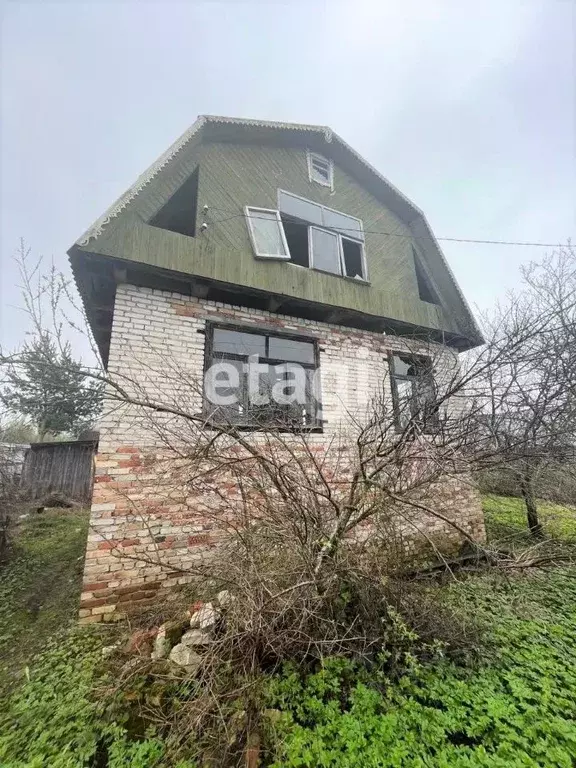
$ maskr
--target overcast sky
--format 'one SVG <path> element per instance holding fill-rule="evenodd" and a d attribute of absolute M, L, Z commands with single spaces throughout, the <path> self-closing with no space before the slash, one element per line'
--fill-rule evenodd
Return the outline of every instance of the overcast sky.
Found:
<path fill-rule="evenodd" d="M 576 236 L 576 126 L 575 5 L 572 0 L 396 1 L 375 0 L 180 2 L 6 2 L 2 5 L 1 266 L 2 288 L 1 342 L 13 346 L 23 337 L 23 316 L 11 307 L 19 301 L 11 257 L 22 236 L 32 248 L 67 270 L 66 249 L 196 117 L 202 113 L 328 124 L 424 211 L 437 236 L 555 242 Z M 519 264 L 544 255 L 543 249 L 444 243 L 443 249 L 470 303 L 486 306 L 516 282 Z"/>

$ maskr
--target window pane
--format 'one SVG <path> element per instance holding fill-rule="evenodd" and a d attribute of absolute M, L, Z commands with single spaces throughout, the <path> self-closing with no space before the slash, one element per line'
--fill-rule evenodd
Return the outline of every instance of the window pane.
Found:
<path fill-rule="evenodd" d="M 364 237 L 361 226 L 361 222 L 357 219 L 342 213 L 323 208 L 323 223 L 326 227 L 340 231 L 344 234 L 363 241 Z"/>
<path fill-rule="evenodd" d="M 342 244 L 345 270 L 345 274 L 349 277 L 364 279 L 363 268 L 362 247 L 361 243 L 342 237 Z"/>
<path fill-rule="evenodd" d="M 397 375 L 406 376 L 410 375 L 411 370 L 412 366 L 412 361 L 406 357 L 402 357 L 398 355 L 394 355 L 393 360 L 394 374 Z"/>
<path fill-rule="evenodd" d="M 243 362 L 238 360 L 223 360 L 215 358 L 212 365 L 205 374 L 205 401 L 206 411 L 216 422 L 233 424 L 240 423 L 245 419 L 246 405 L 246 378 L 243 369 Z"/>
<path fill-rule="evenodd" d="M 224 329 L 214 329 L 213 342 L 213 351 L 216 353 L 221 352 L 248 356 L 255 355 L 261 357 L 265 357 L 265 337 L 260 335 L 235 331 Z"/>
<path fill-rule="evenodd" d="M 278 203 L 280 211 L 283 213 L 308 222 L 314 224 L 322 224 L 322 206 L 306 200 L 301 199 L 282 190 L 278 190 Z"/>
<path fill-rule="evenodd" d="M 255 250 L 258 255 L 287 256 L 282 236 L 282 226 L 274 212 L 248 208 L 248 213 L 249 219 L 248 223 L 251 229 L 254 241 Z"/>
<path fill-rule="evenodd" d="M 312 246 L 312 261 L 313 267 L 319 269 L 336 274 L 341 274 L 338 236 L 336 234 L 314 228 L 311 228 Z"/>
<path fill-rule="evenodd" d="M 413 392 L 411 382 L 404 380 L 396 380 L 396 384 L 398 395 L 398 419 L 400 427 L 405 427 L 410 420 L 411 416 Z"/>
<path fill-rule="evenodd" d="M 268 356 L 273 359 L 285 361 L 307 363 L 314 363 L 314 347 L 313 343 L 294 340 L 281 337 L 269 337 L 269 351 Z"/>
<path fill-rule="evenodd" d="M 329 182 L 329 164 L 316 160 L 312 160 L 312 173 L 313 179 L 319 180 L 323 182 Z"/>

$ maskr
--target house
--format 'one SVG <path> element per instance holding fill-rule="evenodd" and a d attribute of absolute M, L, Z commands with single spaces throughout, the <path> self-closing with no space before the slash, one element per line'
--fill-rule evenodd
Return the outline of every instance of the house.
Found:
<path fill-rule="evenodd" d="M 73 271 L 96 343 L 109 370 L 151 398 L 200 397 L 198 411 L 210 407 L 210 415 L 256 431 L 279 411 L 249 402 L 243 368 L 255 355 L 260 364 L 296 364 L 302 372 L 302 392 L 297 404 L 279 408 L 289 427 L 308 429 L 321 450 L 333 437 L 351 410 L 362 408 L 387 378 L 396 418 L 401 423 L 403 396 L 409 403 L 416 373 L 425 358 L 406 354 L 407 342 L 435 344 L 452 357 L 481 343 L 482 336 L 422 212 L 353 149 L 327 127 L 203 115 L 85 233 L 68 251 Z M 201 508 L 202 498 L 160 500 L 162 484 L 149 459 L 161 451 L 154 426 L 133 407 L 114 405 L 102 419 L 81 610 L 83 622 L 103 620 L 128 601 L 145 604 L 157 591 L 178 582 L 178 573 L 210 539 L 210 526 L 191 519 L 182 506 Z M 451 483 L 450 506 L 458 511 L 458 522 L 479 539 L 483 534 L 483 520 L 476 492 L 466 484 Z M 232 369 L 233 397 L 228 386 L 217 408 L 207 394 L 205 371 L 214 363 Z M 138 561 L 138 553 L 158 545 L 169 555 L 175 572 Z M 185 390 L 187 375 L 204 382 L 204 393 Z"/>

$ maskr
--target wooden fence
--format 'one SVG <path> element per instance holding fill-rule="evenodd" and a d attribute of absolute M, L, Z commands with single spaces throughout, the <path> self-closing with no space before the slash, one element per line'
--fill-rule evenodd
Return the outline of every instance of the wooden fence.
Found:
<path fill-rule="evenodd" d="M 49 504 L 50 500 L 65 503 L 89 504 L 91 500 L 94 470 L 94 458 L 97 442 L 93 440 L 76 440 L 78 441 L 41 443 L 32 444 L 26 453 L 21 478 L 21 487 L 29 494 L 30 499 Z"/>

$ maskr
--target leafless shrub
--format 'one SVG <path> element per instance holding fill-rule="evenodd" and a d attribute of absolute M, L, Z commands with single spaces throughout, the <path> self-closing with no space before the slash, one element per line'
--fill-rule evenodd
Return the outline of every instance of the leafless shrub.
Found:
<path fill-rule="evenodd" d="M 16 473 L 14 463 L 6 452 L 0 452 L 0 565 L 8 559 L 10 549 L 11 531 L 18 517 L 26 508 L 26 498 L 20 487 L 18 474 Z"/>

